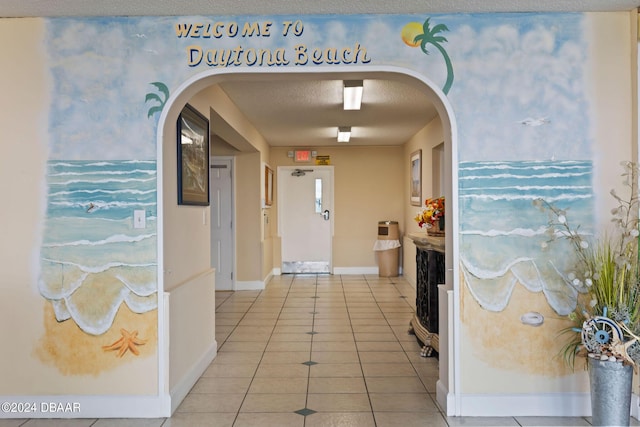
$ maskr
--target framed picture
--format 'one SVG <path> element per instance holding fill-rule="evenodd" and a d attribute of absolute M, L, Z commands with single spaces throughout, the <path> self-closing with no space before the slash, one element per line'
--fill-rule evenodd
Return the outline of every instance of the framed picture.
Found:
<path fill-rule="evenodd" d="M 271 206 L 273 202 L 274 173 L 272 169 L 265 165 L 265 206 Z"/>
<path fill-rule="evenodd" d="M 194 205 L 209 206 L 209 123 L 207 119 L 187 103 L 179 116 L 177 124 L 178 200 L 178 205 Z"/>
<path fill-rule="evenodd" d="M 410 197 L 411 205 L 416 206 L 422 206 L 422 186 L 421 163 L 421 150 L 417 150 L 411 154 L 410 161 L 410 190 L 411 188 Z"/>

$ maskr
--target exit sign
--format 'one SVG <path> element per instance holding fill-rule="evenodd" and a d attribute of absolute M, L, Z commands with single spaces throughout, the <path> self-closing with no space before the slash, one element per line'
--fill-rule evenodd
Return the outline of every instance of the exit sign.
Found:
<path fill-rule="evenodd" d="M 294 153 L 294 161 L 297 162 L 310 162 L 311 160 L 311 151 L 309 150 L 296 150 Z"/>

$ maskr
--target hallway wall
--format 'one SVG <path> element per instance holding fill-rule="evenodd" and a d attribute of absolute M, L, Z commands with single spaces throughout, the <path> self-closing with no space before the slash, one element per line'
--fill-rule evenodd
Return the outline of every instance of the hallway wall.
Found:
<path fill-rule="evenodd" d="M 402 208 L 406 184 L 403 178 L 405 164 L 404 153 L 401 146 L 396 147 L 337 147 L 309 148 L 317 151 L 319 155 L 330 155 L 331 163 L 335 168 L 334 197 L 335 226 L 333 242 L 333 267 L 375 272 L 376 264 L 373 246 L 377 238 L 377 221 L 389 220 L 398 221 L 400 232 L 404 233 L 405 225 Z M 294 165 L 293 159 L 287 157 L 287 153 L 292 147 L 272 147 L 271 152 L 271 167 L 276 171 L 278 166 L 289 166 Z M 281 265 L 280 238 L 274 237 L 274 269 Z M 271 210 L 270 217 L 271 235 L 277 236 L 277 204 Z M 277 193 L 273 197 L 277 201 Z"/>
<path fill-rule="evenodd" d="M 436 194 L 436 190 L 432 190 L 434 186 L 433 177 L 433 154 L 432 149 L 442 143 L 444 139 L 441 120 L 437 116 L 403 146 L 405 162 L 403 176 L 403 181 L 405 185 L 403 205 L 404 209 L 404 220 L 406 224 L 405 236 L 412 233 L 426 233 L 426 230 L 420 228 L 414 219 L 418 212 L 422 210 L 423 206 L 415 206 L 410 204 L 410 190 L 409 185 L 411 174 L 409 161 L 411 154 L 417 150 L 422 150 L 422 204 L 426 198 L 443 196 L 445 194 Z M 406 236 L 404 240 L 403 274 L 410 284 L 416 285 L 416 261 L 415 257 L 416 251 L 415 244 Z"/>

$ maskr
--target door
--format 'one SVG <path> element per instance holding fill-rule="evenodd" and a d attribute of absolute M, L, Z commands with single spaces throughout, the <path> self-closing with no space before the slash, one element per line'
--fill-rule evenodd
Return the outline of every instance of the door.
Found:
<path fill-rule="evenodd" d="M 212 158 L 210 179 L 211 205 L 211 266 L 216 269 L 215 278 L 216 290 L 233 290 L 234 242 L 233 235 L 232 163 L 231 159 Z"/>
<path fill-rule="evenodd" d="M 331 259 L 333 226 L 333 166 L 310 166 L 308 167 L 278 167 L 278 209 L 279 229 L 282 245 L 282 273 L 332 273 Z"/>

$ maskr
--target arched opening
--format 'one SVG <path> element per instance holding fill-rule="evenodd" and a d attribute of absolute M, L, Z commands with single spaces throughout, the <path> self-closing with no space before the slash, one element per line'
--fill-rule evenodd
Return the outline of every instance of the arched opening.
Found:
<path fill-rule="evenodd" d="M 168 254 L 176 250 L 190 250 L 174 239 L 175 234 L 170 232 L 185 223 L 207 222 L 205 216 L 197 209 L 183 209 L 181 214 L 176 214 L 175 197 L 175 148 L 176 120 L 184 105 L 197 93 L 210 86 L 229 81 L 250 81 L 255 78 L 264 81 L 289 81 L 295 79 L 384 79 L 405 82 L 412 85 L 432 102 L 436 109 L 441 122 L 444 142 L 444 194 L 448 201 L 446 216 L 446 222 L 451 225 L 446 236 L 446 282 L 449 300 L 440 306 L 446 308 L 440 315 L 440 335 L 445 334 L 447 345 L 440 348 L 440 379 L 438 383 L 438 401 L 450 415 L 456 414 L 458 405 L 456 401 L 458 363 L 455 350 L 459 347 L 459 331 L 458 231 L 457 162 L 457 131 L 452 109 L 442 91 L 424 76 L 411 70 L 395 67 L 337 67 L 324 69 L 320 72 L 315 70 L 304 71 L 283 69 L 277 71 L 248 69 L 232 70 L 212 70 L 198 74 L 178 87 L 166 104 L 159 121 L 157 140 L 158 190 L 158 279 L 160 294 L 165 294 L 165 304 L 159 304 L 159 349 L 169 349 L 159 354 L 160 383 L 172 396 L 172 412 L 188 390 L 180 390 L 180 383 L 193 385 L 203 366 L 192 369 L 184 365 L 204 363 L 209 359 L 205 356 L 189 362 L 175 360 L 183 354 L 173 348 L 178 345 L 175 334 L 184 324 L 174 313 L 169 295 L 175 292 L 189 292 L 182 289 L 187 280 L 172 280 L 168 287 L 166 278 L 174 273 Z M 201 352 L 213 359 L 216 348 L 202 348 Z M 192 308 L 190 315 L 192 321 L 199 321 L 198 308 Z"/>

